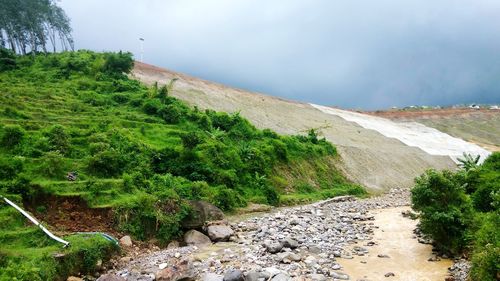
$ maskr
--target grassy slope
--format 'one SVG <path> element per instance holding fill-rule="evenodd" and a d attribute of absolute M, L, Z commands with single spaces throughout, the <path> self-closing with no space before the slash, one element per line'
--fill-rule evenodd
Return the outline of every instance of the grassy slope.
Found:
<path fill-rule="evenodd" d="M 206 199 L 228 211 L 250 202 L 277 204 L 280 196 L 285 204 L 319 199 L 348 193 L 363 194 L 363 189 L 349 183 L 335 168 L 336 151 L 330 144 L 312 134 L 300 137 L 283 137 L 267 130 L 258 130 L 240 116 L 213 112 L 201 112 L 165 95 L 169 89 L 148 88 L 106 69 L 110 56 L 88 52 L 80 52 L 38 57 L 35 62 L 26 57 L 17 59 L 18 69 L 0 72 L 0 116 L 3 147 L 0 151 L 0 164 L 6 172 L 2 174 L 0 192 L 33 209 L 36 215 L 43 218 L 48 208 L 36 200 L 46 195 L 80 197 L 92 208 L 110 208 L 115 211 L 114 230 L 131 234 L 140 240 L 155 236 L 165 242 L 180 232 L 179 222 L 186 214 L 185 199 Z M 0 205 L 0 242 L 3 246 L 0 252 L 1 276 L 17 276 L 22 279 L 35 278 L 20 276 L 31 273 L 42 278 L 64 276 L 67 272 L 61 271 L 51 254 L 60 249 L 55 243 L 47 240 L 36 228 L 27 226 L 22 217 L 4 205 Z M 65 179 L 67 171 L 79 171 L 78 181 L 70 182 Z M 66 250 L 68 255 L 82 250 L 75 245 L 73 250 Z M 104 255 L 104 248 L 94 249 L 100 255 Z M 16 141 L 16 130 L 23 135 Z M 75 241 L 82 238 L 68 236 Z"/>

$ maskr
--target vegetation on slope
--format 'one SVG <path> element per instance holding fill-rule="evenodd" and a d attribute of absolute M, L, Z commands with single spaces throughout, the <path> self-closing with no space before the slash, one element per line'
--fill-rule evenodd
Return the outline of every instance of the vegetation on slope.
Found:
<path fill-rule="evenodd" d="M 416 185 L 412 191 L 412 200 L 413 208 L 421 213 L 421 221 L 420 226 L 423 232 L 431 237 L 439 248 L 444 252 L 457 255 L 464 252 L 470 254 L 472 263 L 471 280 L 497 280 L 500 273 L 500 222 L 500 152 L 495 152 L 480 166 L 475 165 L 476 160 L 467 156 L 462 165 L 462 170 L 455 172 L 446 171 L 440 172 L 430 170 L 416 179 Z"/>
<path fill-rule="evenodd" d="M 112 209 L 114 230 L 132 235 L 137 239 L 157 238 L 163 244 L 181 233 L 181 220 L 190 214 L 187 200 L 208 200 L 227 212 L 251 202 L 278 205 L 283 195 L 287 204 L 345 194 L 364 194 L 363 189 L 346 181 L 335 168 L 336 149 L 329 143 L 318 137 L 314 130 L 303 136 L 280 136 L 269 130 L 258 130 L 238 114 L 229 114 L 192 108 L 169 95 L 174 84 L 149 88 L 124 75 L 134 66 L 130 53 L 96 53 L 88 51 L 69 52 L 34 57 L 16 55 L 1 49 L 0 68 L 0 111 L 0 193 L 33 211 L 39 218 L 51 211 L 42 198 L 82 198 L 90 208 Z M 6 269 L 1 273 L 25 279 L 20 272 L 36 271 L 35 275 L 45 280 L 64 275 L 52 266 L 54 259 L 51 255 L 57 245 L 44 238 L 36 228 L 23 225 L 21 216 L 2 203 L 0 207 L 0 243 L 5 246 L 0 251 L 0 262 Z M 107 252 L 102 249 L 91 257 L 103 256 Z M 67 176 L 77 178 L 73 181 L 68 180 Z"/>

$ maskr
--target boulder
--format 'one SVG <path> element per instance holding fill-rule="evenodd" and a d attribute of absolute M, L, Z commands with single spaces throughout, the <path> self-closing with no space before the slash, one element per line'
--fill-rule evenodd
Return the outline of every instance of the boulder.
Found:
<path fill-rule="evenodd" d="M 207 227 L 207 233 L 210 239 L 215 242 L 221 241 L 225 241 L 229 240 L 229 237 L 233 235 L 234 231 L 227 225 L 220 224 L 218 225 L 211 225 Z"/>
<path fill-rule="evenodd" d="M 192 262 L 188 259 L 184 259 L 177 262 L 168 267 L 158 271 L 155 275 L 156 277 L 156 281 L 174 281 L 183 280 L 185 281 L 190 280 L 194 280 L 196 276 L 196 272 Z"/>
<path fill-rule="evenodd" d="M 126 235 L 119 239 L 121 240 L 119 241 L 121 246 L 130 247 L 133 245 L 132 241 L 130 236 Z"/>
<path fill-rule="evenodd" d="M 167 249 L 170 249 L 179 248 L 180 246 L 179 242 L 175 240 L 172 241 L 168 244 Z"/>
<path fill-rule="evenodd" d="M 250 270 L 252 271 L 247 272 L 244 278 L 245 281 L 258 281 L 261 277 L 261 273 L 255 270 Z"/>
<path fill-rule="evenodd" d="M 283 247 L 282 243 L 274 242 L 269 241 L 269 242 L 264 243 L 264 246 L 269 253 L 274 254 L 280 252 Z"/>
<path fill-rule="evenodd" d="M 287 248 L 294 249 L 298 247 L 299 247 L 299 242 L 292 238 L 287 238 L 282 241 L 282 243 L 283 247 Z"/>
<path fill-rule="evenodd" d="M 184 241 L 187 245 L 191 245 L 200 247 L 210 245 L 211 241 L 209 237 L 198 231 L 194 230 L 190 230 L 184 234 Z"/>
<path fill-rule="evenodd" d="M 105 275 L 101 275 L 96 281 L 127 281 L 124 278 L 113 274 L 103 274 Z"/>
<path fill-rule="evenodd" d="M 230 269 L 226 271 L 223 278 L 223 281 L 244 281 L 243 273 L 241 270 L 235 269 Z"/>
<path fill-rule="evenodd" d="M 223 220 L 224 216 L 223 212 L 215 206 L 207 202 L 203 201 L 190 201 L 189 204 L 191 208 L 190 215 L 185 218 L 181 223 L 184 229 L 198 229 L 204 226 L 205 222 L 210 221 Z"/>

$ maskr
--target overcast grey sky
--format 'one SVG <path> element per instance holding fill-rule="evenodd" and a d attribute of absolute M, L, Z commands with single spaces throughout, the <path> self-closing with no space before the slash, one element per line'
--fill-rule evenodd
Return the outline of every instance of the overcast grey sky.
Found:
<path fill-rule="evenodd" d="M 71 19 L 76 47 L 100 51 L 123 50 L 131 51 L 139 59 L 139 36 L 145 39 L 145 62 L 210 80 L 245 89 L 307 102 L 351 108 L 375 109 L 411 105 L 447 105 L 461 103 L 500 103 L 500 0 L 472 0 L 468 1 L 450 0 L 348 0 L 210 0 L 203 1 L 173 0 L 169 1 L 155 0 L 62 0 L 60 4 Z"/>

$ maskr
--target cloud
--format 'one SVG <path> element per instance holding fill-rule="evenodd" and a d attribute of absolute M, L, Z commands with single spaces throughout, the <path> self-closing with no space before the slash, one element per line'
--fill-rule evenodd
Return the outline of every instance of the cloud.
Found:
<path fill-rule="evenodd" d="M 350 108 L 374 109 L 417 104 L 442 105 L 471 102 L 499 103 L 500 96 L 500 2 L 483 0 L 467 1 L 444 0 L 440 1 L 425 1 L 419 0 L 395 1 L 335 1 L 323 0 L 301 1 L 258 0 L 166 1 L 155 0 L 137 1 L 128 0 L 88 1 L 63 0 L 61 4 L 71 19 L 77 47 L 96 50 L 130 50 L 139 58 L 139 37 L 145 38 L 145 57 L 146 62 L 207 79 L 250 90 L 298 100 Z"/>

